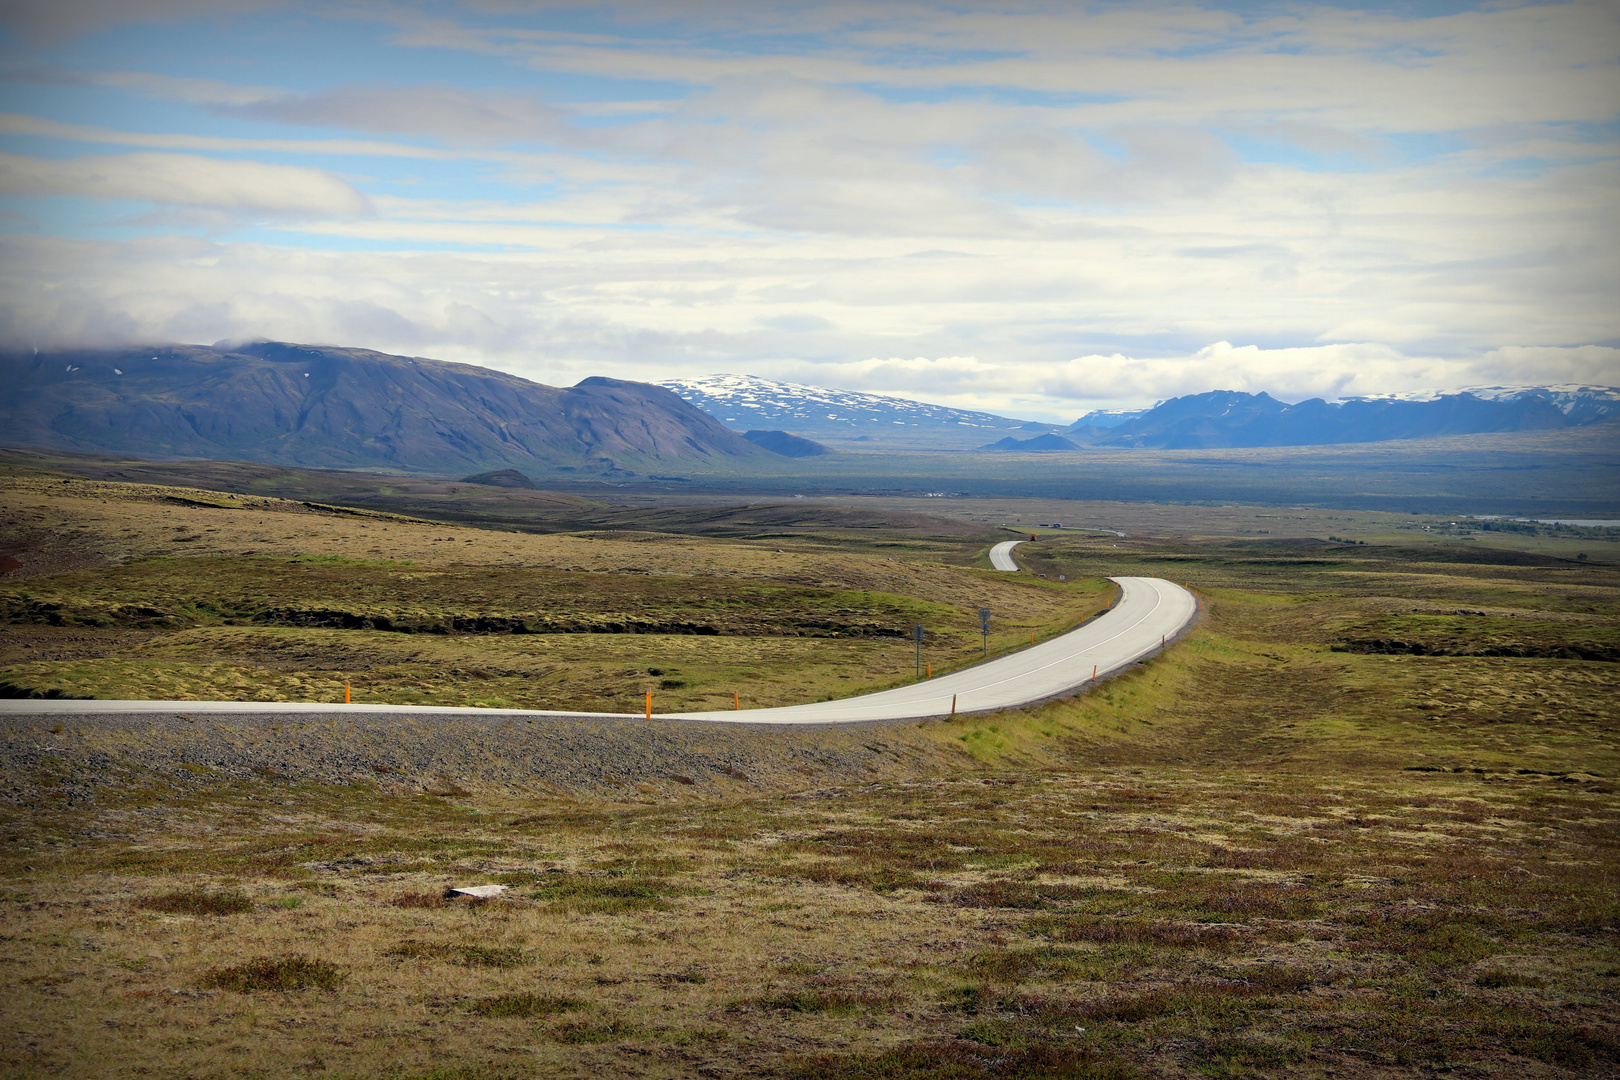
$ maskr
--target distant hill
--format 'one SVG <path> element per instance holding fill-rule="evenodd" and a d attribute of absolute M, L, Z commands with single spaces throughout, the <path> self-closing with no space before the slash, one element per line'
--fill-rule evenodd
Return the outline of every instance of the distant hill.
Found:
<path fill-rule="evenodd" d="M 660 385 L 588 377 L 572 388 L 554 388 L 486 368 L 363 350 L 266 342 L 227 348 L 175 346 L 0 355 L 0 429 L 7 444 L 84 452 L 111 452 L 151 458 L 208 458 L 327 468 L 369 468 L 450 475 L 513 469 L 526 474 L 630 475 L 646 464 L 693 459 L 764 459 L 767 453 Z"/>
<path fill-rule="evenodd" d="M 464 477 L 461 482 L 500 488 L 536 490 L 537 486 L 530 478 L 514 469 L 490 471 Z"/>
<path fill-rule="evenodd" d="M 783 431 L 750 430 L 744 433 L 743 437 L 750 442 L 780 456 L 792 458 L 801 458 L 825 455 L 830 453 L 829 449 L 820 443 L 793 435 Z"/>
<path fill-rule="evenodd" d="M 1049 433 L 1024 440 L 1008 437 L 980 448 L 986 451 L 1055 452 L 1074 451 L 1080 448 L 1075 442 L 1056 434 Z"/>
<path fill-rule="evenodd" d="M 1336 402 L 1314 399 L 1289 405 L 1262 394 L 1222 390 L 1170 399 L 1137 417 L 1110 429 L 1074 427 L 1065 433 L 1096 447 L 1194 449 L 1366 443 L 1437 436 L 1555 429 L 1620 418 L 1620 389 L 1601 387 L 1512 387 L 1425 396 L 1352 399 Z"/>
<path fill-rule="evenodd" d="M 797 435 L 831 443 L 856 443 L 877 448 L 969 450 L 981 446 L 988 436 L 1016 433 L 1026 435 L 1050 432 L 1059 425 L 1012 419 L 991 413 L 967 411 L 895 397 L 784 382 L 739 375 L 712 375 L 661 383 L 681 397 L 734 429 L 783 429 Z"/>

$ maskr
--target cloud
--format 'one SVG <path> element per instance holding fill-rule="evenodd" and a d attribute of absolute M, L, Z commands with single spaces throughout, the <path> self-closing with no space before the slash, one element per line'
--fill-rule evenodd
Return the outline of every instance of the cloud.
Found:
<path fill-rule="evenodd" d="M 10 0 L 0 10 L 0 20 L 35 42 L 53 42 L 75 35 L 133 23 L 162 23 L 197 17 L 220 17 L 280 6 L 287 6 L 286 0 Z"/>
<path fill-rule="evenodd" d="M 505 145 L 558 140 L 577 141 L 560 111 L 528 96 L 475 93 L 444 85 L 417 85 L 400 87 L 345 85 L 307 95 L 285 95 L 244 104 L 229 110 L 242 118 L 288 124 L 345 128 L 364 132 L 432 136 L 453 145 Z"/>
<path fill-rule="evenodd" d="M 986 408 L 1018 415 L 1061 416 L 1066 403 L 1075 414 L 1097 407 L 1141 407 L 1167 398 L 1219 389 L 1269 394 L 1288 403 L 1313 398 L 1336 400 L 1352 397 L 1497 385 L 1575 383 L 1612 385 L 1620 368 L 1620 349 L 1609 347 L 1510 347 L 1464 358 L 1410 355 L 1381 344 L 1354 343 L 1275 349 L 1218 342 L 1185 355 L 1156 357 L 1091 354 L 1056 363 L 1013 368 L 968 356 L 893 358 L 790 367 L 789 379 L 912 396 L 921 388 L 926 399 L 949 405 Z"/>
<path fill-rule="evenodd" d="M 1618 10 L 1606 3 L 1490 4 L 1433 16 L 1324 6 L 1084 5 L 1035 0 L 980 4 L 655 0 L 594 6 L 521 0 L 328 6 L 217 19 L 183 3 L 85 4 L 62 8 L 80 20 L 177 18 L 174 49 L 139 53 L 145 71 L 90 72 L 108 56 L 102 39 L 61 47 L 45 75 L 14 62 L 32 116 L 0 116 L 9 149 L 128 148 L 127 157 L 3 159 L 0 190 L 150 202 L 115 235 L 139 240 L 75 244 L 58 235 L 33 236 L 0 298 L 12 335 L 59 342 L 104 332 L 205 341 L 234 336 L 340 341 L 482 362 L 561 382 L 604 371 L 642 379 L 732 370 L 925 396 L 1044 417 L 1225 386 L 1292 397 L 1603 376 L 1619 333 L 1620 266 L 1608 240 L 1620 226 Z M 219 242 L 188 247 L 199 224 Z"/>
<path fill-rule="evenodd" d="M 25 135 L 73 142 L 243 154 L 250 153 L 401 158 L 434 161 L 449 161 L 472 157 L 506 161 L 524 160 L 525 155 L 480 153 L 476 154 L 406 144 L 344 139 L 276 139 L 120 130 L 106 127 L 65 123 L 17 113 L 0 113 L 0 134 Z"/>
<path fill-rule="evenodd" d="M 542 260 L 455 253 L 336 252 L 161 237 L 111 244 L 14 235 L 0 242 L 0 343 L 39 346 L 267 338 L 337 342 L 484 364 L 556 385 L 603 373 L 648 380 L 730 371 L 829 386 L 876 391 L 1037 419 L 1070 420 L 1094 407 L 1138 407 L 1171 396 L 1217 389 L 1265 391 L 1285 401 L 1500 384 L 1567 382 L 1614 383 L 1620 350 L 1602 346 L 1513 346 L 1446 356 L 1362 341 L 1274 349 L 1221 342 L 1180 352 L 1089 352 L 1054 358 L 1051 344 L 1000 334 L 985 351 L 845 359 L 891 332 L 897 316 L 848 306 L 756 302 L 734 288 L 718 294 L 689 264 L 648 265 L 643 254 L 613 273 L 587 259 Z M 915 318 L 918 344 L 943 345 L 963 337 L 926 314 Z M 815 313 L 836 310 L 839 324 Z"/>
<path fill-rule="evenodd" d="M 91 156 L 62 160 L 0 154 L 0 192 L 10 195 L 49 196 L 61 195 L 138 201 L 301 218 L 353 217 L 370 213 L 368 200 L 349 184 L 318 169 L 178 154 L 138 153 L 112 156 Z"/>
<path fill-rule="evenodd" d="M 122 72 L 78 72 L 48 73 L 66 82 L 78 82 L 120 89 L 155 99 L 204 106 L 243 106 L 287 96 L 285 91 L 274 87 L 237 84 L 208 79 L 172 76 L 147 72 L 126 71 Z"/>

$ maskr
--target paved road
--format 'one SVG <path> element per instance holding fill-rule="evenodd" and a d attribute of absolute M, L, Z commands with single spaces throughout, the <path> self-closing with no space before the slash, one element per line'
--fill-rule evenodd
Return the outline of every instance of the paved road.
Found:
<path fill-rule="evenodd" d="M 1007 572 L 1018 572 L 1020 568 L 1017 565 L 1012 556 L 1012 549 L 1025 541 L 1021 540 L 999 542 L 992 548 L 989 555 L 992 566 L 995 570 Z"/>
<path fill-rule="evenodd" d="M 885 691 L 835 701 L 753 710 L 655 714 L 655 718 L 754 724 L 814 724 L 933 718 L 951 713 L 954 700 L 956 712 L 979 712 L 1018 707 L 1064 695 L 1091 680 L 1095 668 L 1098 679 L 1133 664 L 1190 624 L 1198 610 L 1194 596 L 1180 586 L 1159 578 L 1120 577 L 1121 597 L 1112 610 L 1058 637 L 973 667 Z M 546 711 L 478 709 L 385 705 L 339 705 L 315 703 L 0 700 L 0 717 L 141 712 L 182 712 L 190 714 L 293 712 L 298 713 L 476 714 L 539 717 L 593 717 L 605 714 Z"/>

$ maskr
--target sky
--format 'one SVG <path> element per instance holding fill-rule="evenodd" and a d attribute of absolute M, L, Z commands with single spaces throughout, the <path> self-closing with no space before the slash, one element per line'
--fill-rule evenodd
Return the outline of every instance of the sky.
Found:
<path fill-rule="evenodd" d="M 986 3 L 643 0 L 627 3 L 203 0 L 6 0 L 0 21 L 0 348 L 42 348 L 270 339 L 362 347 L 483 364 L 558 386 L 595 374 L 650 381 L 724 372 L 878 392 L 1050 421 L 1214 389 L 1265 391 L 1286 401 L 1504 384 L 1620 383 L 1620 3 Z"/>

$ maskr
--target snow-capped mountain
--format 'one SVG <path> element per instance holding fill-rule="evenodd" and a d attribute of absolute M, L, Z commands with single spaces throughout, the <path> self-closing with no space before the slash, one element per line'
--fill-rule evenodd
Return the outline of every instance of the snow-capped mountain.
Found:
<path fill-rule="evenodd" d="M 1066 429 L 1079 432 L 1086 428 L 1110 429 L 1138 419 L 1147 414 L 1148 409 L 1130 410 L 1115 410 L 1095 410 L 1084 415 Z"/>
<path fill-rule="evenodd" d="M 1317 398 L 1289 405 L 1266 394 L 1218 391 L 1169 399 L 1140 417 L 1108 430 L 1090 429 L 1089 445 L 1105 447 L 1193 449 L 1362 443 L 1471 434 L 1554 430 L 1590 424 L 1620 422 L 1620 389 L 1584 386 L 1580 387 L 1497 387 L 1447 393 L 1414 393 L 1327 401 Z M 1080 440 L 1084 432 L 1068 428 L 1069 437 Z"/>
<path fill-rule="evenodd" d="M 1581 422 L 1620 416 L 1620 388 L 1585 384 L 1551 384 L 1541 386 L 1521 385 L 1469 387 L 1451 391 L 1429 390 L 1383 395 L 1372 395 L 1344 400 L 1382 401 L 1391 400 L 1425 402 L 1436 401 L 1445 396 L 1468 394 L 1480 399 L 1502 402 L 1516 402 L 1538 397 L 1550 402 L 1573 421 Z"/>
<path fill-rule="evenodd" d="M 734 430 L 777 429 L 822 441 L 943 449 L 967 449 L 980 446 L 1008 433 L 1037 434 L 1053 430 L 1057 425 L 1012 419 L 990 413 L 961 410 L 897 397 L 774 381 L 752 376 L 721 374 L 662 382 L 665 387 Z"/>

